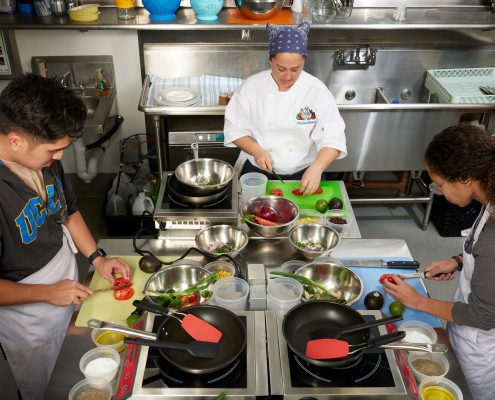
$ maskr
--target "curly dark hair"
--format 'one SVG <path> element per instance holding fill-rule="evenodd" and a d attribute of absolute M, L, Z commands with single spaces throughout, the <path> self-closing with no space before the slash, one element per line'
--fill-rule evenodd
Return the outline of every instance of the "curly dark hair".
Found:
<path fill-rule="evenodd" d="M 0 95 L 0 134 L 7 134 L 15 130 L 19 130 L 36 142 L 43 143 L 56 141 L 68 136 L 76 138 L 81 136 L 86 116 L 86 109 L 81 99 L 53 79 L 45 78 L 32 74 L 26 74 L 16 78 L 9 83 Z"/>
<path fill-rule="evenodd" d="M 430 170 L 450 182 L 465 182 L 471 179 L 477 180 L 488 195 L 491 201 L 495 201 L 495 140 L 488 131 L 467 123 L 462 123 L 447 128 L 435 136 L 428 146 L 425 155 L 426 162 Z"/>

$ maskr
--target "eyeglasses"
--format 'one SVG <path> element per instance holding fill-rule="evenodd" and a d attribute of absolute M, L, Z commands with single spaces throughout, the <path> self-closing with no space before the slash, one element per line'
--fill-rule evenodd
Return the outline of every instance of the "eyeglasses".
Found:
<path fill-rule="evenodd" d="M 435 182 L 431 182 L 428 187 L 431 192 L 437 195 L 443 195 L 443 193 L 441 187 Z"/>

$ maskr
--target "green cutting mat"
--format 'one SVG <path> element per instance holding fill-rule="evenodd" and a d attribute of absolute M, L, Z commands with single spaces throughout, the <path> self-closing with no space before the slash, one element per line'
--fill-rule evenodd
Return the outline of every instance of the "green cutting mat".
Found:
<path fill-rule="evenodd" d="M 323 191 L 323 194 L 316 194 L 297 196 L 292 193 L 292 190 L 300 187 L 300 181 L 297 180 L 280 182 L 279 180 L 268 180 L 266 188 L 266 194 L 270 196 L 270 191 L 275 188 L 282 189 L 283 193 L 283 197 L 294 202 L 301 209 L 316 209 L 315 205 L 318 200 L 323 199 L 327 201 L 334 197 L 338 197 L 344 204 L 344 200 L 340 188 L 340 182 L 336 181 L 323 181 L 319 183 Z"/>

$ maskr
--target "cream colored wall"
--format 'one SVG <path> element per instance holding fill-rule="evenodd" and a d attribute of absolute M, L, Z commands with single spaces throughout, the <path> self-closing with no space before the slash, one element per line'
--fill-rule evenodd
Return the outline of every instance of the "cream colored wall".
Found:
<path fill-rule="evenodd" d="M 144 114 L 137 109 L 141 87 L 138 40 L 137 31 L 133 30 L 104 30 L 83 32 L 70 30 L 51 31 L 41 30 L 16 30 L 15 35 L 22 66 L 24 72 L 31 72 L 31 56 L 38 56 L 111 55 L 113 58 L 117 91 L 115 112 L 124 117 L 124 122 L 120 129 L 110 140 L 109 146 L 99 165 L 99 171 L 103 173 L 117 172 L 119 164 L 119 143 L 121 139 L 135 133 L 145 133 Z M 75 168 L 73 152 L 70 148 L 64 155 L 62 162 L 66 171 L 71 173 L 75 172 Z"/>

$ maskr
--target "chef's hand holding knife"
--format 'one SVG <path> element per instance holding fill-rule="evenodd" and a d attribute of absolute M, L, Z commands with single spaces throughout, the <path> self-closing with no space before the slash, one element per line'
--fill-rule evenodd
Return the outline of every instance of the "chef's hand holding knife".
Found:
<path fill-rule="evenodd" d="M 426 278 L 429 279 L 443 281 L 450 280 L 454 279 L 455 272 L 458 268 L 457 261 L 452 258 L 447 259 L 437 260 L 431 262 L 425 269 Z"/>
<path fill-rule="evenodd" d="M 252 155 L 257 166 L 262 169 L 268 172 L 272 172 L 272 161 L 270 153 L 266 150 L 260 146 L 258 145 L 256 150 L 254 151 Z"/>

